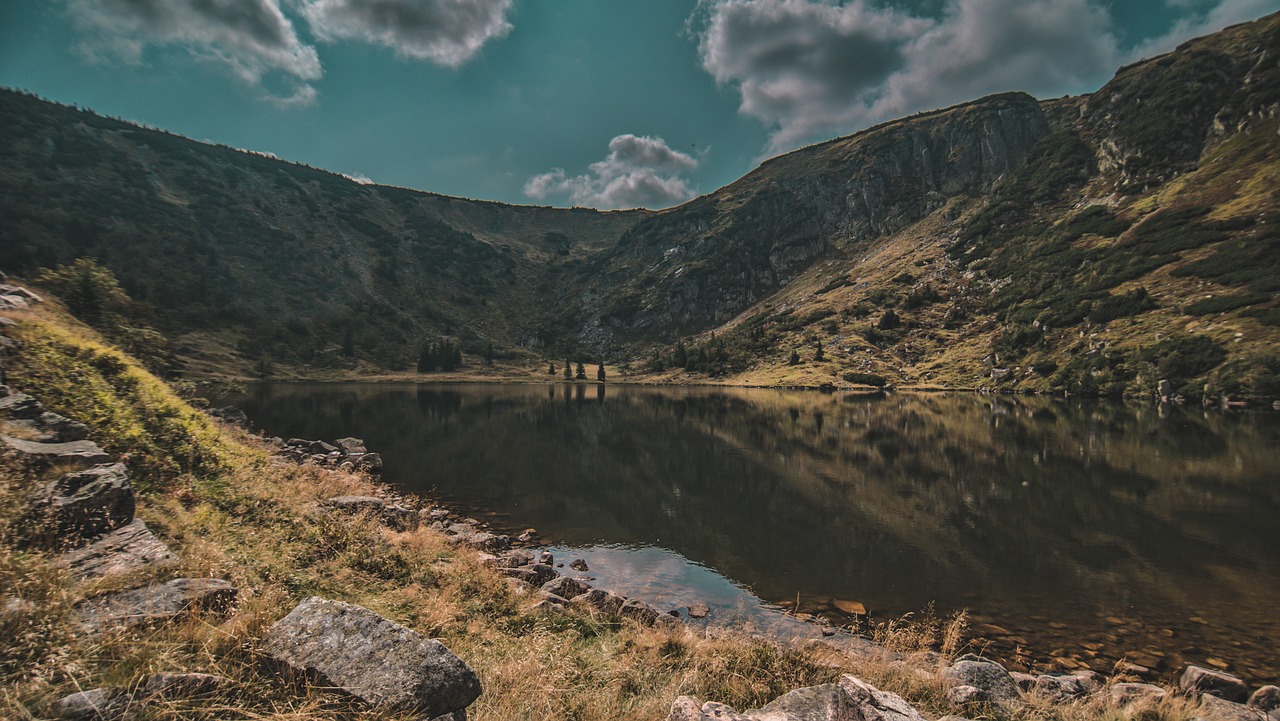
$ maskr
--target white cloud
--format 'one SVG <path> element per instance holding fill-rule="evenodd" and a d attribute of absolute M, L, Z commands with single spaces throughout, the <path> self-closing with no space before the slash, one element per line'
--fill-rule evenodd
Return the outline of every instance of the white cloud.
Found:
<path fill-rule="evenodd" d="M 671 149 L 662 138 L 625 134 L 614 137 L 609 144 L 609 153 L 606 158 L 590 165 L 587 173 L 573 176 L 558 168 L 529 178 L 522 191 L 529 197 L 541 200 L 551 196 L 567 196 L 574 204 L 605 209 L 642 207 L 655 208 L 667 207 L 691 199 L 697 193 L 681 175 L 697 169 L 699 161 L 690 155 Z"/>
<path fill-rule="evenodd" d="M 322 77 L 322 68 L 315 48 L 302 42 L 276 0 L 66 0 L 73 23 L 86 36 L 79 47 L 92 59 L 116 58 L 128 63 L 140 64 L 147 45 L 181 47 L 194 57 L 224 64 L 248 84 L 261 87 L 265 77 L 271 74 L 280 74 L 291 88 L 287 93 L 269 96 L 275 101 L 286 104 L 305 104 L 314 100 L 315 92 L 309 83 Z"/>
<path fill-rule="evenodd" d="M 457 67 L 470 59 L 490 40 L 504 37 L 513 28 L 507 18 L 513 0 L 300 0 L 300 9 L 318 38 L 329 41 L 342 40 L 360 40 L 393 48 L 401 57 L 429 60 L 448 67 Z"/>
<path fill-rule="evenodd" d="M 875 123 L 1004 91 L 1023 90 L 1043 98 L 1090 90 L 1105 82 L 1117 67 L 1141 55 L 1168 49 L 1181 40 L 1261 15 L 1272 0 L 1219 0 L 1209 12 L 1184 19 L 1170 33 L 1130 52 L 1121 51 L 1111 16 L 1095 0 L 945 0 L 939 17 L 924 17 L 858 0 L 702 0 L 698 38 L 702 66 L 720 83 L 739 91 L 741 112 L 759 119 L 772 129 L 770 151 L 780 152 L 814 140 L 861 129 Z"/>

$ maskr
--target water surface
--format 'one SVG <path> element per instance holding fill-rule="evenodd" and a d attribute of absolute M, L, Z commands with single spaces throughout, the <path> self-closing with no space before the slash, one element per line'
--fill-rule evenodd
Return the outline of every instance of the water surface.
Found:
<path fill-rule="evenodd" d="M 235 402 L 268 434 L 314 438 L 361 437 L 384 458 L 386 480 L 476 514 L 504 530 L 536 527 L 561 555 L 586 557 L 600 583 L 676 607 L 701 594 L 716 614 L 729 615 L 755 603 L 783 605 L 848 623 L 833 601 L 859 601 L 879 620 L 933 608 L 940 614 L 967 608 L 992 654 L 1017 667 L 1049 669 L 1086 665 L 1105 673 L 1122 657 L 1168 675 L 1187 663 L 1216 661 L 1255 681 L 1275 681 L 1280 663 L 1280 425 L 1276 414 L 1042 398 L 897 394 L 884 397 L 773 390 L 564 385 L 257 384 Z"/>

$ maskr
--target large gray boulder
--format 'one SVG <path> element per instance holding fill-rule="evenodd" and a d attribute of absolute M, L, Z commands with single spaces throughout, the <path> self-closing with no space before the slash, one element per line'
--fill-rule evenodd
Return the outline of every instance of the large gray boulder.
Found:
<path fill-rule="evenodd" d="M 86 545 L 63 554 L 61 558 L 73 576 L 81 580 L 128 572 L 154 565 L 177 563 L 177 558 L 164 543 L 159 540 L 140 519 L 134 519 L 131 523 L 101 536 Z"/>
<path fill-rule="evenodd" d="M 237 589 L 226 580 L 206 578 L 180 578 L 162 584 L 108 594 L 88 600 L 79 607 L 78 614 L 83 625 L 91 631 L 99 632 L 115 628 L 124 629 L 170 622 L 195 613 L 221 613 L 230 608 L 237 595 Z"/>
<path fill-rule="evenodd" d="M 1011 700 L 1018 697 L 1018 687 L 1005 668 L 994 662 L 978 659 L 962 659 L 943 671 L 944 677 L 955 684 L 972 686 L 983 691 L 990 700 L 998 702 Z"/>
<path fill-rule="evenodd" d="M 90 538 L 123 526 L 132 521 L 135 509 L 135 498 L 128 471 L 123 463 L 100 464 L 87 470 L 65 474 L 56 480 L 40 488 L 29 500 L 32 515 L 50 531 L 56 533 L 64 542 L 73 538 Z"/>
<path fill-rule="evenodd" d="M 78 469 L 86 469 L 98 464 L 109 462 L 112 458 L 93 441 L 83 440 L 60 443 L 46 443 L 21 439 L 5 435 L 0 435 L 0 449 L 6 449 L 16 454 L 21 460 L 38 466 L 57 465 Z"/>
<path fill-rule="evenodd" d="M 861 709 L 861 721 L 925 721 L 921 714 L 904 699 L 897 694 L 880 690 L 852 675 L 844 675 L 839 682 L 840 686 Z"/>
<path fill-rule="evenodd" d="M 301 603 L 268 630 L 264 640 L 263 650 L 293 672 L 316 677 L 322 683 L 339 688 L 368 703 L 394 712 L 415 713 L 433 717 L 454 712 L 471 704 L 481 694 L 481 685 L 473 670 L 438 641 L 426 639 L 416 632 L 386 619 L 362 607 L 312 596 Z"/>
<path fill-rule="evenodd" d="M 860 707 L 839 684 L 824 684 L 815 686 L 797 689 L 781 696 L 762 708 L 746 712 L 746 716 L 756 721 L 863 721 Z"/>
<path fill-rule="evenodd" d="M 1209 694 L 1229 701 L 1241 703 L 1245 702 L 1249 693 L 1248 689 L 1243 680 L 1235 676 L 1224 672 L 1193 665 L 1188 665 L 1180 678 L 1179 684 L 1183 691 L 1194 694 Z"/>

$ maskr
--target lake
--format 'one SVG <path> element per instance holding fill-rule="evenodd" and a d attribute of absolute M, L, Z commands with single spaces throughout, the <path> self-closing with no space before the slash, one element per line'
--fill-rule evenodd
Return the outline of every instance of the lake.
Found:
<path fill-rule="evenodd" d="M 957 394 L 863 394 L 781 390 L 552 384 L 499 385 L 262 383 L 217 402 L 238 404 L 267 435 L 326 439 L 357 435 L 385 459 L 384 479 L 511 532 L 534 526 L 561 560 L 586 558 L 597 584 L 668 607 L 706 601 L 716 616 L 767 625 L 787 611 L 825 615 L 839 625 L 853 623 L 834 602 L 860 602 L 875 622 L 933 609 L 938 616 L 966 608 L 988 655 L 1025 670 L 1086 666 L 1107 673 L 1122 657 L 1167 678 L 1187 663 L 1219 665 L 1256 682 L 1274 682 L 1280 657 L 1280 413 L 1085 400 Z"/>

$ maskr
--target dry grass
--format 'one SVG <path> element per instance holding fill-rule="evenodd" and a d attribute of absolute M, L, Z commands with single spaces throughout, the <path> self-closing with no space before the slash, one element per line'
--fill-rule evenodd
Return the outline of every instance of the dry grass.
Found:
<path fill-rule="evenodd" d="M 796 687 L 836 680 L 843 673 L 853 673 L 884 689 L 899 692 L 928 713 L 996 714 L 992 709 L 949 708 L 937 670 L 940 656 L 917 653 L 928 648 L 949 656 L 963 647 L 964 617 L 897 621 L 876 631 L 884 646 L 914 654 L 910 663 L 847 655 L 825 643 L 797 647 L 725 633 L 645 628 L 613 617 L 531 610 L 534 599 L 480 564 L 475 556 L 428 529 L 394 533 L 365 518 L 320 514 L 315 502 L 338 494 L 380 495 L 384 490 L 367 477 L 308 466 L 281 465 L 251 436 L 212 423 L 179 400 L 167 387 L 66 318 L 50 310 L 29 318 L 20 331 L 28 347 L 11 368 L 14 383 L 68 416 L 86 420 L 103 446 L 128 455 L 140 490 L 138 515 L 181 556 L 178 566 L 76 584 L 51 556 L 16 547 L 24 490 L 36 481 L 31 470 L 0 458 L 0 674 L 0 719 L 49 718 L 54 700 L 74 691 L 106 686 L 136 690 L 150 673 L 188 671 L 218 674 L 231 682 L 215 694 L 181 701 L 151 699 L 137 709 L 144 719 L 395 719 L 363 708 L 332 690 L 286 682 L 257 649 L 264 631 L 304 597 L 318 595 L 360 604 L 446 644 L 476 670 L 486 690 L 469 711 L 472 719 L 660 719 L 681 693 L 752 709 Z M 222 618 L 204 617 L 158 628 L 91 636 L 76 626 L 74 604 L 99 593 L 180 576 L 229 578 L 241 591 L 234 612 Z M 1033 719 L 1123 718 L 1100 703 L 1028 706 L 1013 715 Z M 1186 718 L 1185 709 L 1172 702 L 1141 718 Z M 153 431 L 175 442 L 156 442 Z"/>

